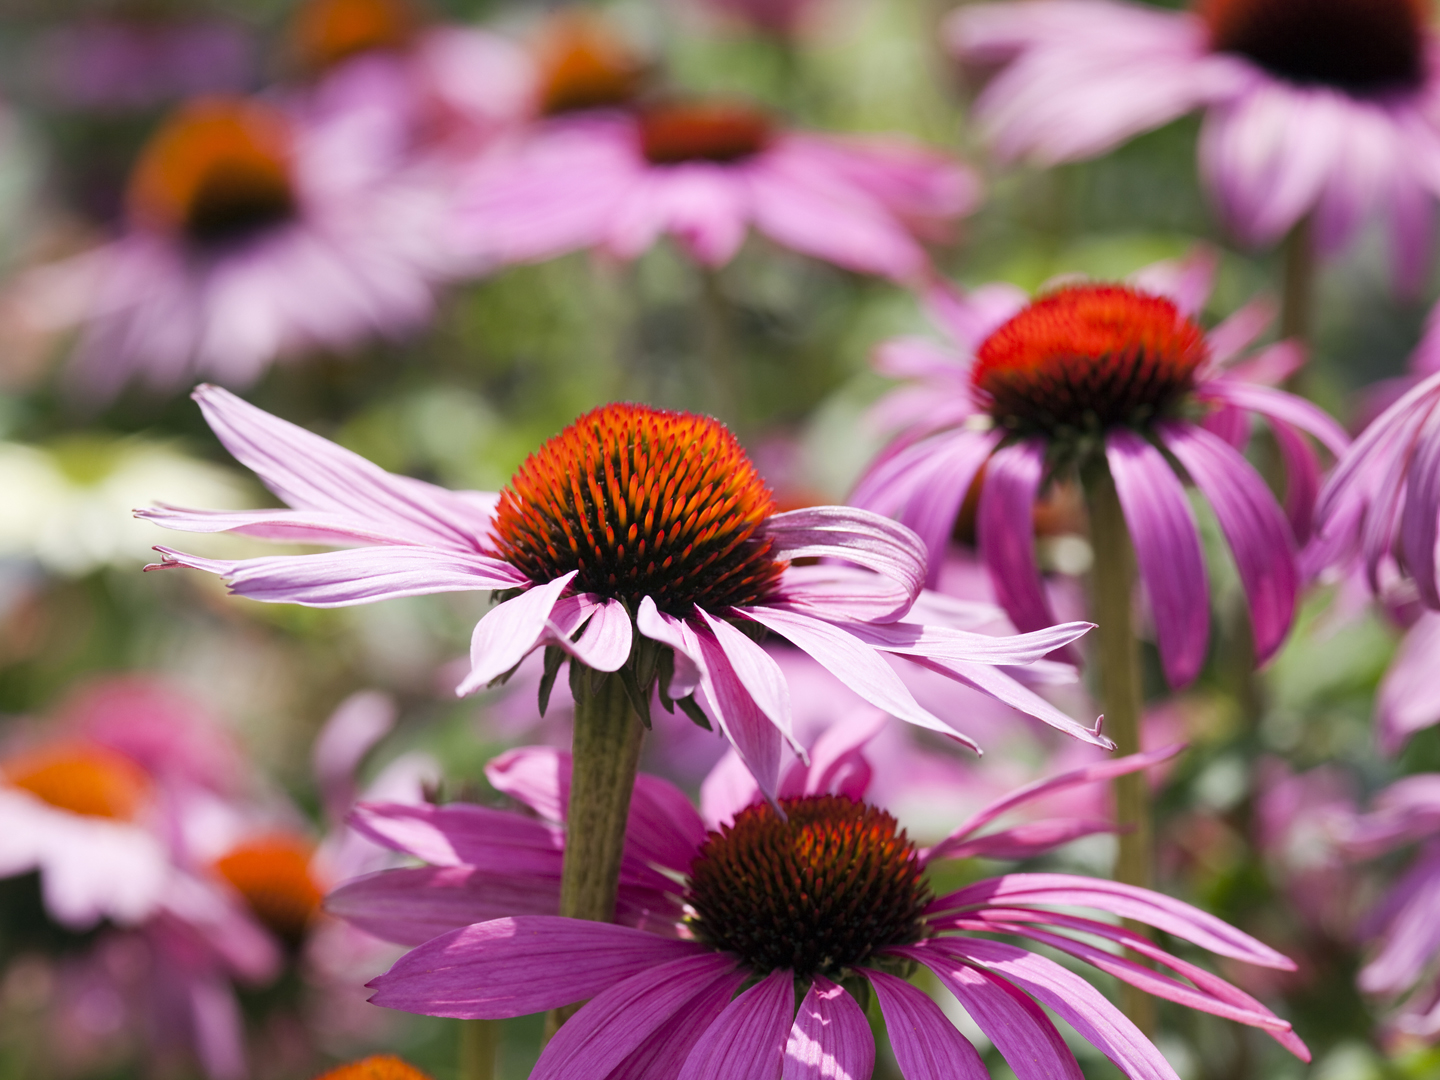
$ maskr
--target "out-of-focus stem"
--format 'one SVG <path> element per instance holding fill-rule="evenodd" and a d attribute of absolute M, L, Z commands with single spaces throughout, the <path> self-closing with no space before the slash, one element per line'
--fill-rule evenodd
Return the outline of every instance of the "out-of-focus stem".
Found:
<path fill-rule="evenodd" d="M 571 684 L 575 699 L 571 781 L 560 895 L 561 916 L 605 922 L 613 921 L 630 801 L 638 767 L 643 729 L 619 675 L 601 675 L 584 668 L 572 672 Z M 556 1010 L 546 1021 L 551 1034 L 575 1009 Z"/>
<path fill-rule="evenodd" d="M 739 413 L 742 396 L 743 372 L 739 365 L 741 361 L 734 344 L 734 308 L 724 290 L 717 271 L 707 267 L 700 267 L 699 315 L 700 349 L 704 363 L 703 382 L 707 397 L 706 407 L 702 411 L 717 417 L 734 429 L 742 419 Z"/>
<path fill-rule="evenodd" d="M 1311 218 L 1307 216 L 1297 222 L 1285 239 L 1282 254 L 1283 259 L 1282 306 L 1280 316 L 1280 334 L 1283 339 L 1293 339 L 1308 345 L 1312 329 L 1315 276 L 1315 261 Z"/>
<path fill-rule="evenodd" d="M 495 1075 L 500 1026 L 497 1021 L 481 1019 L 461 1020 L 457 1074 L 460 1080 L 494 1080 Z"/>
<path fill-rule="evenodd" d="M 1097 625 L 1095 633 L 1106 732 L 1116 743 L 1116 756 L 1139 752 L 1142 697 L 1139 648 L 1133 625 L 1132 593 L 1135 571 L 1134 551 L 1112 477 L 1102 458 L 1086 471 L 1085 482 L 1093 552 L 1091 577 L 1092 613 Z M 1121 883 L 1151 887 L 1153 835 L 1148 792 L 1143 771 L 1114 779 L 1117 821 L 1121 829 L 1114 878 Z M 1146 1035 L 1153 1033 L 1155 1022 L 1152 998 L 1127 983 L 1122 983 L 1122 1006 L 1126 1014 Z"/>

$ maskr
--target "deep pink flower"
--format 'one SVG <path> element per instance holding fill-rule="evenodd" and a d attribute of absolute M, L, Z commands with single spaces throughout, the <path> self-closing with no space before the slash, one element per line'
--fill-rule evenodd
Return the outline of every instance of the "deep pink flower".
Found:
<path fill-rule="evenodd" d="M 1290 0 L 1203 0 L 1190 12 L 1105 0 L 1042 0 L 966 7 L 952 16 L 946 30 L 952 49 L 976 66 L 1001 68 L 977 101 L 976 114 L 1000 155 L 1049 163 L 1089 158 L 1196 109 L 1206 110 L 1199 145 L 1201 174 L 1226 225 L 1248 243 L 1270 244 L 1311 214 L 1320 253 L 1338 251 L 1366 218 L 1378 212 L 1388 218 L 1396 283 L 1409 290 L 1418 287 L 1429 261 L 1434 199 L 1440 192 L 1440 123 L 1435 108 L 1440 99 L 1440 45 L 1426 22 L 1427 8 L 1405 0 L 1327 0 L 1322 5 Z"/>
<path fill-rule="evenodd" d="M 638 1075 L 693 1077 L 870 1076 L 875 1050 L 864 1012 L 841 981 L 864 980 L 878 998 L 902 1075 L 911 1080 L 936 1076 L 939 1061 L 963 1076 L 986 1076 L 977 1054 L 930 997 L 899 976 L 916 964 L 927 967 L 989 1036 L 1021 1080 L 1080 1075 L 1070 1050 L 1040 1005 L 1049 1007 L 1130 1076 L 1174 1080 L 1166 1060 L 1126 1017 L 1079 975 L 1026 947 L 977 935 L 1005 935 L 1049 946 L 1164 998 L 1261 1028 L 1307 1061 L 1308 1052 L 1287 1023 L 1226 982 L 1114 924 L 1072 913 L 1082 907 L 1137 919 L 1226 957 L 1287 970 L 1290 961 L 1212 916 L 1150 890 L 1065 874 L 1009 874 L 932 899 L 924 874 L 929 863 L 954 857 L 1027 858 L 1107 825 L 1061 819 L 1031 822 L 995 832 L 980 831 L 1030 798 L 1145 768 L 1179 749 L 1096 764 L 1031 785 L 982 809 L 937 846 L 918 852 L 886 812 L 861 801 L 871 771 L 856 741 L 837 728 L 786 775 L 779 802 L 735 806 L 712 832 L 678 790 L 642 775 L 632 802 L 616 925 L 555 917 L 563 831 L 568 769 L 568 756 L 548 748 L 514 751 L 493 763 L 486 775 L 545 820 L 463 804 L 412 810 L 378 806 L 360 808 L 357 826 L 432 865 L 373 876 L 341 888 L 328 902 L 377 932 L 422 943 L 372 984 L 376 1004 L 434 1015 L 495 1018 L 522 1015 L 590 999 L 548 1045 L 531 1077 Z M 1190 980 L 1188 984 L 1107 950 L 1120 944 Z"/>
<path fill-rule="evenodd" d="M 609 405 L 582 417 L 531 455 L 502 494 L 451 491 L 389 473 L 326 440 L 269 415 L 216 387 L 201 387 L 195 395 L 221 442 L 293 508 L 232 513 L 161 508 L 136 513 L 165 527 L 348 546 L 332 553 L 228 561 L 204 559 L 160 547 L 166 566 L 188 566 L 223 575 L 234 593 L 258 600 L 328 607 L 446 591 L 497 591 L 508 595 L 478 623 L 471 641 L 471 672 L 458 689 L 463 695 L 502 678 L 535 649 L 547 649 L 547 684 L 569 656 L 595 671 L 621 673 L 637 709 L 647 712 L 653 687 L 699 722 L 718 724 L 769 793 L 776 785 L 782 739 L 791 731 L 789 690 L 781 670 L 741 627 L 769 630 L 808 653 L 861 696 L 893 715 L 967 743 L 968 739 L 919 706 L 884 658 L 900 656 L 980 689 L 1075 736 L 1104 746 L 1109 742 L 1016 682 L 1002 667 L 1031 664 L 1087 631 L 1088 624 L 1072 623 L 1005 639 L 954 629 L 944 599 L 922 592 L 923 550 L 913 532 L 871 512 L 821 506 L 780 515 L 733 434 L 711 418 L 628 405 Z M 801 558 L 827 560 L 819 565 L 790 565 Z"/>
<path fill-rule="evenodd" d="M 35 320 L 83 327 L 73 372 L 78 394 L 103 401 L 133 378 L 163 390 L 193 382 L 198 374 L 236 386 L 250 384 L 275 360 L 311 350 L 347 348 L 371 336 L 400 336 L 424 323 L 432 309 L 432 282 L 453 263 L 440 225 L 444 203 L 435 187 L 403 167 L 407 131 L 401 111 L 378 106 L 328 112 L 312 121 L 279 105 L 248 99 L 201 98 L 183 107 L 158 130 L 142 153 L 131 179 L 128 226 L 117 240 L 31 275 L 23 292 Z"/>
<path fill-rule="evenodd" d="M 1048 483 L 1069 478 L 1096 454 L 1104 453 L 1132 538 L 1167 677 L 1176 688 L 1192 681 L 1204 663 L 1209 641 L 1209 595 L 1197 527 L 1175 460 L 1210 503 L 1235 557 L 1250 607 L 1257 656 L 1262 662 L 1277 650 L 1290 626 L 1296 597 L 1295 534 L 1305 535 L 1319 482 L 1319 462 L 1303 431 L 1338 453 L 1348 444 L 1342 428 L 1314 405 L 1272 387 L 1302 360 L 1295 345 L 1283 342 L 1242 361 L 1241 354 L 1270 320 L 1269 305 L 1252 303 L 1206 334 L 1194 320 L 1209 292 L 1214 260 L 1202 253 L 1183 264 L 1152 267 L 1128 285 L 1068 285 L 1032 300 L 1014 286 L 991 285 L 966 295 L 947 288 L 930 293 L 932 313 L 955 342 L 948 347 L 910 338 L 882 345 L 876 358 L 882 373 L 913 380 L 877 406 L 881 421 L 904 428 L 900 439 L 872 465 L 852 496 L 854 504 L 893 515 L 919 532 L 929 548 L 932 580 L 966 494 L 984 469 L 977 518 L 978 541 L 1000 601 L 1023 632 L 1055 621 L 1035 563 L 1032 506 Z M 1250 413 L 1268 420 L 1289 470 L 1286 519 L 1263 480 L 1241 454 L 1249 439 Z"/>
<path fill-rule="evenodd" d="M 979 195 L 974 174 L 946 157 L 897 138 L 843 137 L 784 130 L 759 110 L 725 101 L 654 106 L 638 112 L 598 110 L 543 120 L 513 146 L 481 159 L 459 199 L 458 241 L 483 256 L 502 262 L 536 261 L 580 249 L 600 249 L 625 260 L 639 256 L 665 234 L 674 237 L 700 264 L 716 268 L 731 260 L 752 228 L 780 245 L 851 270 L 913 280 L 928 268 L 928 257 L 915 236 L 949 224 L 972 209 Z"/>

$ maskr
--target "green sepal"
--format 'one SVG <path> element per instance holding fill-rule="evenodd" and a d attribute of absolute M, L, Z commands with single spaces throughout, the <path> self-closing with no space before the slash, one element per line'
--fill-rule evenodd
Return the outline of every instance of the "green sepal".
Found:
<path fill-rule="evenodd" d="M 633 669 L 627 665 L 618 672 L 633 708 L 647 730 L 651 730 L 653 726 L 651 717 L 649 696 L 644 690 Z"/>
<path fill-rule="evenodd" d="M 672 682 L 674 670 L 674 654 L 672 649 L 664 648 L 660 651 L 656 664 L 656 687 L 660 703 L 667 713 L 673 715 L 675 702 L 669 696 L 668 689 Z"/>
<path fill-rule="evenodd" d="M 690 695 L 675 702 L 694 723 L 707 731 L 714 731 L 710 722 L 692 695 Z"/>
<path fill-rule="evenodd" d="M 559 646 L 550 645 L 545 648 L 543 659 L 543 672 L 538 691 L 538 708 L 540 714 L 543 718 L 547 710 L 551 694 L 561 666 L 567 655 Z"/>

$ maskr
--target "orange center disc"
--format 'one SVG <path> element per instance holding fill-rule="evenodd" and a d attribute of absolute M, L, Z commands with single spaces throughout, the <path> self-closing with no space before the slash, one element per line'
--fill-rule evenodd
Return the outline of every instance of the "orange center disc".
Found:
<path fill-rule="evenodd" d="M 731 162 L 751 156 L 765 148 L 770 139 L 771 127 L 768 117 L 762 112 L 747 106 L 730 103 L 697 103 L 662 106 L 645 110 L 640 117 L 641 144 L 645 157 L 653 164 L 672 164 L 689 161 Z"/>
<path fill-rule="evenodd" d="M 310 873 L 311 846 L 298 837 L 279 833 L 251 838 L 232 849 L 214 863 L 214 870 L 241 894 L 258 919 L 278 936 L 292 943 L 299 940 L 320 904 L 322 893 Z"/>
<path fill-rule="evenodd" d="M 152 784 L 148 775 L 130 759 L 98 745 L 74 743 L 43 748 L 4 762 L 3 772 L 10 785 L 24 790 L 52 806 L 80 815 L 132 821 L 151 796 Z"/>

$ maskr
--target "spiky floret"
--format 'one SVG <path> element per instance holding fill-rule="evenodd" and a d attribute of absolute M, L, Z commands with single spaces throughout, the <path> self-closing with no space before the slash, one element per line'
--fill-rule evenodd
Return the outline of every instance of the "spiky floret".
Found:
<path fill-rule="evenodd" d="M 1142 422 L 1173 409 L 1193 385 L 1195 373 L 1209 353 L 1202 329 L 1181 313 L 1171 300 L 1119 285 L 1090 284 L 1063 288 L 1037 299 L 994 332 L 978 349 L 971 380 L 978 399 L 999 423 L 1022 432 L 1052 435 Z"/>
<path fill-rule="evenodd" d="M 284 833 L 251 837 L 235 846 L 215 862 L 215 871 L 238 891 L 258 919 L 280 938 L 292 943 L 298 942 L 320 905 L 322 894 L 310 872 L 311 847 L 299 838 Z"/>
<path fill-rule="evenodd" d="M 691 926 L 702 940 L 738 955 L 758 974 L 789 967 L 800 976 L 841 973 L 845 967 L 866 962 L 879 948 L 918 941 L 922 935 L 921 914 L 931 898 L 915 848 L 889 813 L 843 796 L 821 795 L 782 800 L 784 819 L 766 802 L 742 810 L 731 825 L 710 833 L 691 867 L 687 900 L 695 912 Z"/>
<path fill-rule="evenodd" d="M 341 1066 L 321 1076 L 316 1080 L 431 1080 L 428 1076 L 396 1056 L 387 1054 L 373 1056 Z"/>
<path fill-rule="evenodd" d="M 148 775 L 131 759 L 100 746 L 86 743 L 63 743 L 38 749 L 6 761 L 3 766 L 4 779 L 12 786 L 24 790 L 52 806 L 80 815 L 133 821 L 152 794 L 152 784 Z"/>
<path fill-rule="evenodd" d="M 623 600 L 634 609 L 648 595 L 666 613 L 689 616 L 695 603 L 709 611 L 760 601 L 772 591 L 785 565 L 771 558 L 771 543 L 756 534 L 773 510 L 771 495 L 733 435 L 714 418 L 629 404 L 611 404 L 587 413 L 530 455 L 501 494 L 495 518 L 496 553 L 541 584 L 576 569 L 575 590 Z"/>
<path fill-rule="evenodd" d="M 198 244 L 207 245 L 240 239 L 294 216 L 296 199 L 290 171 L 291 132 L 286 117 L 269 105 L 237 98 L 211 97 L 190 102 L 166 121 L 143 149 L 130 180 L 129 197 L 131 214 L 145 226 L 178 231 Z"/>
<path fill-rule="evenodd" d="M 1200 11 L 1210 31 L 1212 49 L 1242 54 L 1277 76 L 1296 83 L 1329 85 L 1357 95 L 1418 88 L 1425 80 L 1427 8 L 1420 0 L 1201 0 Z"/>
<path fill-rule="evenodd" d="M 645 110 L 640 117 L 641 151 L 652 164 L 676 164 L 691 161 L 734 162 L 753 155 L 764 149 L 771 137 L 771 124 L 765 113 L 744 104 L 718 101 L 659 105 Z"/>

